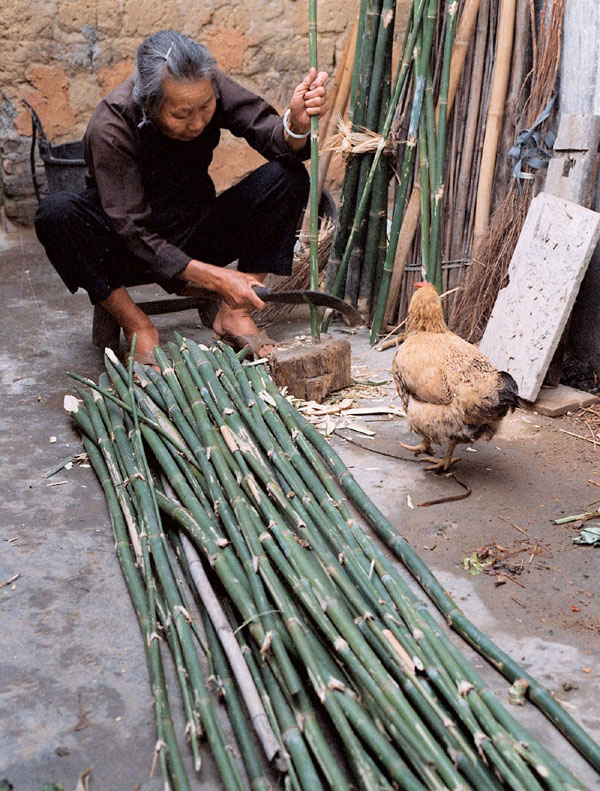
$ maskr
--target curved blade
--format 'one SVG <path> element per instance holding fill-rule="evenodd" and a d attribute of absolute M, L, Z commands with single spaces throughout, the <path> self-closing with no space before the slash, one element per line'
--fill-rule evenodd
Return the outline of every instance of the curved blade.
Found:
<path fill-rule="evenodd" d="M 322 292 L 306 290 L 276 291 L 263 287 L 253 286 L 253 288 L 259 298 L 266 302 L 278 302 L 290 304 L 299 304 L 306 303 L 310 305 L 329 308 L 342 314 L 349 322 L 353 327 L 364 323 L 363 318 L 359 311 L 341 299 L 332 295 Z"/>

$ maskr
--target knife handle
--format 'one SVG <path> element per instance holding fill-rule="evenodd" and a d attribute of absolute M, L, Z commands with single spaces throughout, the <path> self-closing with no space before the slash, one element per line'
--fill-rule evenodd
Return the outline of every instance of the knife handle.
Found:
<path fill-rule="evenodd" d="M 256 294 L 261 300 L 266 301 L 270 294 L 270 289 L 263 286 L 251 286 Z"/>

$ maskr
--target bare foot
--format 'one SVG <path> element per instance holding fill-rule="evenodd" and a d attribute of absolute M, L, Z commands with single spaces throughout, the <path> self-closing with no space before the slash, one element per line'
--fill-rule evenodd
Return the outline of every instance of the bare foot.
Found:
<path fill-rule="evenodd" d="M 125 287 L 120 287 L 113 291 L 105 301 L 100 304 L 116 319 L 122 328 L 130 349 L 134 334 L 136 338 L 136 354 L 152 353 L 155 346 L 159 344 L 159 334 L 157 329 L 150 319 L 137 304 L 133 302 Z"/>
<path fill-rule="evenodd" d="M 150 323 L 150 326 L 147 326 L 124 330 L 124 333 L 130 349 L 135 334 L 136 339 L 135 354 L 148 354 L 153 352 L 155 346 L 159 345 L 159 333 L 156 327 Z"/>
<path fill-rule="evenodd" d="M 249 312 L 244 309 L 232 309 L 223 301 L 213 323 L 213 328 L 218 336 L 230 335 L 234 336 L 239 335 L 256 335 L 259 331 Z M 259 353 L 259 357 L 270 357 L 275 347 L 271 344 L 260 346 Z"/>

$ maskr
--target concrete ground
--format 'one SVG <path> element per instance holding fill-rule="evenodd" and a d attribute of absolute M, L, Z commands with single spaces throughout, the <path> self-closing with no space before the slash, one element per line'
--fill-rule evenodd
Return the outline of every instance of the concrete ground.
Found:
<path fill-rule="evenodd" d="M 157 773 L 150 778 L 155 732 L 141 639 L 115 555 L 104 498 L 91 468 L 76 466 L 47 480 L 43 472 L 80 448 L 79 438 L 62 406 L 64 393 L 73 392 L 67 369 L 96 379 L 102 368 L 101 354 L 91 345 L 91 309 L 84 294 L 70 295 L 46 260 L 32 232 L 12 233 L 9 249 L 0 253 L 2 279 L 0 384 L 2 399 L 0 418 L 3 497 L 0 506 L 0 602 L 3 638 L 0 659 L 0 780 L 7 778 L 17 791 L 39 791 L 51 781 L 73 791 L 82 772 L 92 766 L 90 788 L 105 791 L 156 791 L 163 786 Z M 518 409 L 493 441 L 476 445 L 474 453 L 461 448 L 456 476 L 473 489 L 469 499 L 422 508 L 418 503 L 462 492 L 456 481 L 425 472 L 397 443 L 410 435 L 402 418 L 362 420 L 375 434 L 372 438 L 342 429 L 332 441 L 370 496 L 424 559 L 472 621 L 557 696 L 572 714 L 597 740 L 600 736 L 600 549 L 573 545 L 574 526 L 556 526 L 552 519 L 597 508 L 600 497 L 599 447 L 562 432 L 590 433 L 573 415 L 553 420 Z M 393 349 L 379 354 L 369 348 L 365 330 L 349 337 L 356 378 L 389 383 L 373 391 L 379 398 L 365 403 L 398 404 L 389 378 Z M 599 778 L 543 717 L 530 705 L 515 713 L 592 789 L 600 788 Z M 495 574 L 469 575 L 461 560 L 493 542 L 514 554 L 503 585 Z M 165 340 L 175 330 L 207 343 L 211 336 L 192 311 L 157 318 Z M 208 750 L 195 789 L 220 788 Z M 303 319 L 268 328 L 280 341 L 309 330 Z M 472 660 L 505 701 L 507 684 L 475 655 Z"/>

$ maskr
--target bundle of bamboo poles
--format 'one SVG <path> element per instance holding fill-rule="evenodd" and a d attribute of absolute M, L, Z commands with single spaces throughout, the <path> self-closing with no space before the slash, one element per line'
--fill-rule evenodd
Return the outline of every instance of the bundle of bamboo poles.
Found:
<path fill-rule="evenodd" d="M 536 186 L 531 173 L 526 173 L 525 181 L 517 183 L 516 179 L 497 179 L 497 191 L 501 196 L 490 219 L 490 201 L 487 205 L 488 213 L 475 225 L 472 262 L 462 284 L 462 289 L 451 313 L 452 327 L 469 341 L 478 341 L 482 336 L 499 291 L 504 286 L 507 271 Z M 516 19 L 515 38 L 508 102 L 516 115 L 516 121 L 504 134 L 506 151 L 514 144 L 515 129 L 524 130 L 538 124 L 537 134 L 543 139 L 548 121 L 541 128 L 537 119 L 546 115 L 556 86 L 561 54 L 562 24 L 567 0 L 545 0 L 536 17 L 534 6 L 525 0 L 516 0 Z M 522 77 L 527 65 L 523 60 L 523 53 L 528 51 L 529 38 L 531 41 L 531 68 L 524 89 Z M 491 193 L 491 174 L 487 188 Z"/>
<path fill-rule="evenodd" d="M 106 370 L 96 383 L 71 373 L 84 386 L 64 403 L 83 434 L 85 447 L 106 494 L 119 558 L 143 634 L 157 728 L 157 754 L 166 787 L 191 788 L 170 711 L 176 697 L 165 686 L 165 649 L 170 649 L 186 718 L 185 734 L 198 771 L 201 761 L 201 736 L 207 737 L 225 789 L 269 789 L 269 764 L 285 774 L 285 788 L 297 790 L 391 789 L 557 791 L 585 788 L 503 706 L 349 508 L 345 496 L 410 571 L 451 625 L 512 682 L 516 682 L 592 764 L 600 769 L 600 749 L 545 690 L 466 619 L 420 559 L 363 492 L 328 443 L 280 394 L 263 365 L 245 364 L 227 347 L 205 348 L 176 335 L 176 342 L 154 352 L 162 373 L 136 367 L 137 378 L 107 351 Z M 222 688 L 238 749 L 227 741 L 215 711 L 210 685 L 203 677 L 201 655 L 207 657 L 211 681 Z"/>
<path fill-rule="evenodd" d="M 497 219 L 489 223 L 495 199 L 503 193 L 511 176 L 504 160 L 515 139 L 517 124 L 538 114 L 540 94 L 554 91 L 560 50 L 560 26 L 565 0 L 547 0 L 536 19 L 531 0 L 413 0 L 410 18 L 401 43 L 386 37 L 384 20 L 390 20 L 395 4 L 374 0 L 362 0 L 355 60 L 355 76 L 349 111 L 350 133 L 344 147 L 349 151 L 334 241 L 328 264 L 326 288 L 361 308 L 371 325 L 371 341 L 375 342 L 382 330 L 400 321 L 409 300 L 411 280 L 426 279 L 444 291 L 458 285 L 475 255 L 478 260 Z M 389 57 L 399 61 L 390 93 L 372 81 L 382 68 L 389 78 Z M 370 152 L 352 144 L 365 134 L 372 139 Z M 510 231 L 510 209 L 505 208 L 502 229 Z M 414 263 L 421 267 L 421 278 L 413 277 Z M 477 313 L 478 296 L 473 290 L 472 308 Z M 525 78 L 532 49 L 533 57 L 529 79 Z M 388 201 L 392 207 L 391 222 L 387 222 Z M 380 19 L 377 34 L 373 33 L 374 19 Z M 390 176 L 395 194 L 388 194 Z M 484 255 L 486 262 L 493 256 L 489 249 Z M 520 228 L 519 211 L 514 227 Z"/>

